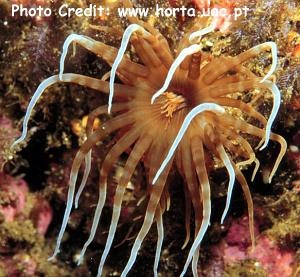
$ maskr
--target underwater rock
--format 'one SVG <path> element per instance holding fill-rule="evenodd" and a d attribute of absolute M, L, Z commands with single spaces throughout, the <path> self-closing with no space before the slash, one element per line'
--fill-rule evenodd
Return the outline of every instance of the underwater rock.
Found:
<path fill-rule="evenodd" d="M 230 249 L 232 246 L 234 249 L 238 249 L 238 251 L 243 251 L 245 252 L 247 248 L 251 245 L 251 242 L 249 234 L 249 227 L 247 215 L 243 217 L 234 220 L 231 225 L 226 236 L 225 241 L 228 246 L 229 247 L 225 249 L 225 260 L 234 260 L 234 257 L 229 256 L 231 255 L 226 255 L 226 251 L 231 252 L 235 252 Z M 256 221 L 255 228 L 255 233 L 257 236 L 258 232 L 258 228 L 257 223 Z"/>
<path fill-rule="evenodd" d="M 67 276 L 65 273 L 65 266 L 60 266 L 48 264 L 47 261 L 50 251 L 48 244 L 44 237 L 52 220 L 52 209 L 47 200 L 43 198 L 39 192 L 31 192 L 27 183 L 21 177 L 14 177 L 0 171 L 0 276 L 16 277 L 35 276 Z"/>
<path fill-rule="evenodd" d="M 213 259 L 219 263 L 211 262 L 209 267 L 205 270 L 206 274 L 200 276 L 219 276 L 218 274 L 225 274 L 225 276 L 240 276 L 246 267 L 248 267 L 249 276 L 273 276 L 271 277 L 291 276 L 296 262 L 296 252 L 291 249 L 284 248 L 278 245 L 274 238 L 266 235 L 265 232 L 259 234 L 259 230 L 264 219 L 263 217 L 255 221 L 256 241 L 255 248 L 251 249 L 251 243 L 249 233 L 248 221 L 247 216 L 240 217 L 242 218 L 233 219 L 226 236 L 216 245 L 212 246 L 211 251 Z M 218 275 L 209 275 L 214 272 Z M 255 271 L 257 275 L 254 274 Z"/>
<path fill-rule="evenodd" d="M 6 162 L 13 159 L 14 155 L 14 153 L 10 148 L 11 143 L 14 141 L 17 136 L 19 136 L 20 132 L 15 128 L 13 126 L 12 120 L 11 120 L 7 117 L 2 115 L 1 117 L 0 115 L 0 170 L 1 172 Z"/>
<path fill-rule="evenodd" d="M 259 266 L 262 266 L 269 276 L 279 277 L 286 276 L 292 276 L 294 261 L 295 263 L 295 253 L 292 251 L 281 249 L 276 243 L 266 236 L 263 235 L 257 239 L 257 243 L 254 251 L 249 253 L 248 258 L 253 259 L 259 263 Z"/>

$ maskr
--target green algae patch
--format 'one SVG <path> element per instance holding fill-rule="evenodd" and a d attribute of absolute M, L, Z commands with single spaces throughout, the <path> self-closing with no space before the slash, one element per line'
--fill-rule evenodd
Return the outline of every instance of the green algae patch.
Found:
<path fill-rule="evenodd" d="M 42 274 L 45 276 L 71 276 L 67 272 L 65 265 L 61 264 L 52 263 L 47 260 L 51 252 L 50 246 L 46 244 L 44 237 L 38 234 L 31 220 L 20 221 L 16 220 L 12 222 L 5 222 L 0 225 L 0 244 L 1 252 L 9 253 L 9 258 L 7 259 L 0 258 L 0 276 L 9 276 L 12 271 L 22 273 L 26 276 L 31 276 L 30 273 L 32 269 L 35 275 Z"/>
<path fill-rule="evenodd" d="M 246 260 L 242 262 L 232 265 L 227 265 L 225 268 L 224 273 L 224 277 L 266 277 L 268 276 L 266 272 L 263 268 L 259 263 L 253 260 Z"/>
<path fill-rule="evenodd" d="M 299 244 L 300 234 L 300 220 L 299 222 L 300 207 L 299 194 L 295 191 L 287 191 L 275 202 L 270 206 L 269 214 L 269 218 L 273 224 L 272 228 L 266 231 L 266 234 L 270 237 L 284 245 L 291 243 L 291 247 L 297 247 L 297 240 Z"/>

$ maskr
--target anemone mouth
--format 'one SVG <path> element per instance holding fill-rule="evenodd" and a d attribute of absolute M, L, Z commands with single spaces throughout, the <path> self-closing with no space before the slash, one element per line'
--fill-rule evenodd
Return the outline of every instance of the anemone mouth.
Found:
<path fill-rule="evenodd" d="M 199 96 L 197 96 L 197 88 L 189 81 L 184 81 L 179 83 L 175 86 L 170 86 L 170 88 L 165 92 L 171 92 L 176 95 L 183 98 L 186 105 L 186 107 L 188 107 L 191 109 L 200 104 L 204 103 L 205 101 L 201 99 L 201 102 L 199 102 Z"/>
<path fill-rule="evenodd" d="M 187 102 L 186 98 L 182 95 L 181 94 L 177 94 L 171 91 L 166 91 L 168 92 L 165 92 L 159 97 L 158 102 L 160 105 L 161 114 L 165 116 L 166 118 L 171 119 L 175 113 L 187 107 Z"/>

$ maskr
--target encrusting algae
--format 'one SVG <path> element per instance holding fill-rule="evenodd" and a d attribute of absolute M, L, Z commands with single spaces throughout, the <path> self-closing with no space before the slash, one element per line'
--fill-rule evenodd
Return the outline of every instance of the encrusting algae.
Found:
<path fill-rule="evenodd" d="M 244 193 L 248 208 L 251 238 L 254 247 L 253 204 L 247 182 L 240 168 L 255 162 L 254 177 L 259 167 L 259 162 L 251 145 L 244 134 L 259 138 L 260 142 L 257 148 L 264 149 L 270 140 L 278 142 L 281 148 L 274 166 L 270 173 L 269 183 L 275 173 L 286 150 L 286 142 L 282 137 L 270 131 L 279 109 L 281 98 L 279 90 L 271 78 L 277 66 L 277 48 L 275 43 L 270 41 L 258 45 L 236 56 L 221 56 L 217 58 L 202 51 L 201 37 L 217 28 L 213 20 L 209 26 L 207 20 L 200 20 L 186 33 L 178 44 L 176 57 L 171 50 L 167 41 L 159 31 L 151 25 L 134 17 L 129 17 L 130 24 L 124 31 L 120 49 L 108 45 L 85 36 L 71 34 L 65 41 L 61 58 L 59 75 L 52 76 L 41 83 L 30 101 L 24 120 L 22 136 L 14 143 L 14 147 L 26 138 L 27 126 L 32 110 L 42 94 L 48 87 L 58 82 L 73 83 L 109 94 L 109 103 L 96 109 L 89 114 L 86 132 L 88 137 L 77 153 L 72 166 L 66 210 L 54 253 L 51 259 L 59 253 L 60 244 L 67 225 L 73 204 L 77 207 L 91 169 L 92 148 L 109 135 L 116 134 L 115 141 L 106 155 L 100 168 L 99 187 L 99 199 L 96 209 L 90 235 L 80 254 L 79 265 L 82 261 L 86 250 L 94 238 L 106 199 L 107 181 L 114 165 L 127 150 L 131 149 L 115 192 L 112 219 L 107 239 L 98 270 L 98 276 L 101 276 L 104 264 L 112 245 L 119 219 L 125 190 L 139 162 L 142 160 L 147 170 L 148 185 L 146 195 L 148 201 L 143 224 L 132 247 L 131 255 L 121 275 L 125 277 L 132 267 L 142 243 L 154 222 L 156 222 L 158 237 L 153 271 L 156 277 L 164 237 L 163 214 L 170 207 L 169 183 L 167 179 L 171 168 L 176 167 L 184 180 L 186 224 L 186 238 L 183 247 L 187 245 L 190 239 L 190 215 L 192 206 L 195 217 L 194 239 L 180 276 L 184 276 L 191 262 L 193 275 L 197 277 L 197 268 L 200 244 L 210 223 L 211 213 L 211 197 L 209 179 L 206 167 L 206 157 L 213 156 L 225 166 L 229 176 L 229 180 L 226 204 L 221 220 L 223 224 L 229 208 L 234 184 L 237 179 Z M 103 80 L 72 73 L 64 73 L 64 61 L 67 55 L 69 46 L 75 42 L 103 59 L 111 66 L 110 81 Z M 268 120 L 249 103 L 240 100 L 238 95 L 253 89 L 259 89 L 262 95 L 271 92 L 273 104 Z M 270 49 L 272 56 L 272 63 L 265 76 L 257 76 L 243 64 Z M 108 112 L 113 114 L 112 118 L 93 131 L 94 120 L 99 116 Z M 244 114 L 256 120 L 253 124 L 228 112 L 228 108 L 240 110 Z M 133 47 L 139 59 L 139 64 L 124 55 L 129 42 Z M 84 175 L 76 195 L 75 191 L 79 168 L 85 163 Z M 125 0 L 121 2 L 126 7 L 132 7 L 132 2 Z M 115 74 L 120 79 L 121 83 L 115 82 Z"/>

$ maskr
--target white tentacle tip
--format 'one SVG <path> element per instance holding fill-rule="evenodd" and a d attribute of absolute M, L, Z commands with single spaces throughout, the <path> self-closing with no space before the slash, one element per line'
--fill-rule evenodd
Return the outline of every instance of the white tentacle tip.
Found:
<path fill-rule="evenodd" d="M 68 49 L 70 45 L 71 44 L 77 40 L 79 41 L 82 40 L 86 43 L 88 43 L 89 39 L 90 41 L 91 39 L 84 36 L 73 33 L 68 36 L 63 45 L 62 54 L 61 53 L 60 64 L 59 75 L 59 80 L 62 81 L 63 77 L 64 68 L 64 64 L 68 51 Z"/>
<path fill-rule="evenodd" d="M 229 206 L 227 207 L 226 207 L 222 215 L 220 223 L 222 224 L 220 225 L 223 225 L 226 217 L 229 210 Z"/>
<path fill-rule="evenodd" d="M 13 149 L 22 141 L 19 139 L 15 141 L 10 145 L 10 149 Z"/>
<path fill-rule="evenodd" d="M 163 88 L 159 90 L 151 97 L 151 104 L 154 104 L 155 100 L 166 90 Z"/>
<path fill-rule="evenodd" d="M 55 260 L 55 259 L 57 255 L 60 251 L 59 249 L 57 252 L 48 258 L 48 261 L 52 261 Z"/>
<path fill-rule="evenodd" d="M 259 149 L 261 151 L 265 149 L 267 147 L 269 140 L 266 139 L 264 143 Z"/>
<path fill-rule="evenodd" d="M 128 45 L 131 36 L 133 32 L 141 30 L 144 33 L 148 33 L 143 27 L 137 24 L 132 24 L 128 26 L 124 32 L 120 47 L 114 62 L 112 65 L 112 68 L 110 73 L 109 90 L 108 110 L 108 114 L 111 114 L 112 103 L 114 94 L 114 85 L 115 77 L 117 73 L 117 69 L 122 60 Z"/>
<path fill-rule="evenodd" d="M 277 52 L 278 52 L 277 46 L 275 42 L 270 41 L 270 42 L 263 43 L 271 48 L 272 59 L 272 63 L 271 67 L 269 71 L 263 78 L 260 82 L 261 83 L 265 82 L 268 78 L 270 78 L 273 73 L 275 72 L 278 62 Z"/>
<path fill-rule="evenodd" d="M 27 129 L 26 127 L 23 131 L 21 136 L 17 139 L 10 145 L 10 149 L 12 149 L 12 150 L 18 145 L 24 141 L 25 141 L 27 133 Z"/>
<path fill-rule="evenodd" d="M 81 255 L 78 260 L 77 262 L 77 266 L 80 266 L 83 262 L 83 256 Z"/>
<path fill-rule="evenodd" d="M 199 38 L 200 40 L 201 36 L 202 36 L 209 33 L 214 31 L 215 30 L 217 26 L 216 21 L 212 21 L 212 23 L 207 27 L 201 30 L 193 32 L 189 37 L 189 40 L 190 42 L 197 38 Z"/>
<path fill-rule="evenodd" d="M 271 136 L 270 132 L 271 133 L 270 127 L 271 129 L 271 123 L 269 128 L 268 126 L 268 130 L 267 128 L 266 133 L 263 145 L 259 148 L 260 151 L 264 150 L 267 146 L 270 140 L 270 134 Z"/>
<path fill-rule="evenodd" d="M 112 105 L 113 104 L 109 104 L 108 107 L 108 112 L 107 110 L 108 115 L 111 115 Z"/>
<path fill-rule="evenodd" d="M 154 186 L 157 181 L 160 175 L 156 174 L 156 175 L 153 180 L 152 182 L 152 186 L 153 184 Z"/>

